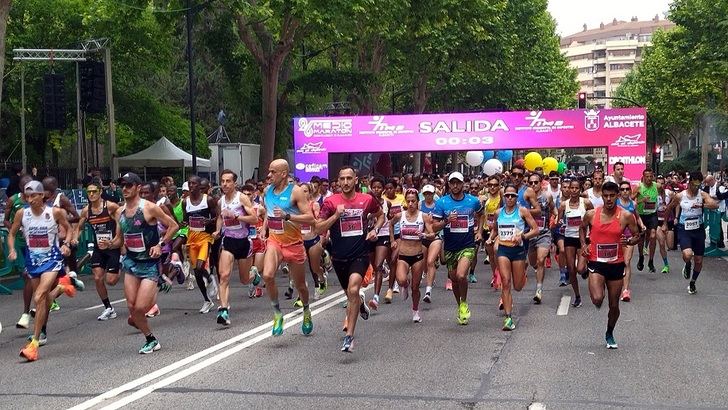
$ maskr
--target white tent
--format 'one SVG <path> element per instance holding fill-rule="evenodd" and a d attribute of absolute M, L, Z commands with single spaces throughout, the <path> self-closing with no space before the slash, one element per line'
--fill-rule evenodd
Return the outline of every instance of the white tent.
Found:
<path fill-rule="evenodd" d="M 151 146 L 139 152 L 123 157 L 118 158 L 119 166 L 124 167 L 163 168 L 192 167 L 192 156 L 188 153 L 176 146 L 166 138 L 162 137 Z M 210 160 L 197 157 L 197 167 L 210 169 Z"/>

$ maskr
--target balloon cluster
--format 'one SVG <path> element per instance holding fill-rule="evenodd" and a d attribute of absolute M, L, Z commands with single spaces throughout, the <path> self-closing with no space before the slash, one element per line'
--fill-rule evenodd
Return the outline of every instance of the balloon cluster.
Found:
<path fill-rule="evenodd" d="M 489 176 L 503 172 L 503 163 L 510 162 L 513 158 L 513 150 L 503 150 L 497 151 L 487 150 L 485 151 L 468 151 L 466 154 L 466 162 L 471 166 L 482 166 L 485 174 Z M 538 168 L 542 168 L 544 175 L 548 175 L 553 171 L 563 174 L 567 168 L 566 164 L 558 161 L 552 157 L 543 158 L 538 152 L 533 151 L 526 154 L 524 158 L 515 160 L 515 164 L 523 166 L 530 171 L 534 171 Z"/>

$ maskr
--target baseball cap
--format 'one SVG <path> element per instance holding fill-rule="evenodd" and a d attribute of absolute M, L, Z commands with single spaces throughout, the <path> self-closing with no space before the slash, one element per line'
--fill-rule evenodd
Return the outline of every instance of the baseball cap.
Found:
<path fill-rule="evenodd" d="M 460 182 L 464 182 L 464 178 L 462 174 L 459 172 L 453 172 L 449 175 L 448 180 L 449 181 L 450 181 L 454 179 L 460 181 Z"/>
<path fill-rule="evenodd" d="M 189 185 L 187 181 L 185 181 L 182 186 L 182 191 L 189 191 Z"/>
<path fill-rule="evenodd" d="M 41 182 L 33 180 L 29 182 L 24 186 L 24 193 L 28 194 L 37 193 L 44 193 L 44 188 Z"/>
<path fill-rule="evenodd" d="M 141 179 L 138 175 L 134 173 L 128 172 L 118 179 L 118 184 L 120 184 L 131 183 L 135 185 L 139 185 L 143 184 Z"/>
<path fill-rule="evenodd" d="M 422 193 L 435 193 L 435 189 L 433 185 L 427 184 L 422 189 Z"/>

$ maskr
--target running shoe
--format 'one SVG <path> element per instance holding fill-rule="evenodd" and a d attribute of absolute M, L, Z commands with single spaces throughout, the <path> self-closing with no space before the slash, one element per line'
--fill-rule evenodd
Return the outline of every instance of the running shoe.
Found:
<path fill-rule="evenodd" d="M 253 276 L 252 283 L 255 287 L 259 285 L 261 281 L 261 277 L 258 270 L 256 266 L 252 266 L 250 269 L 250 276 Z"/>
<path fill-rule="evenodd" d="M 413 318 L 412 316 L 413 323 L 421 323 L 422 321 L 418 310 L 413 310 Z"/>
<path fill-rule="evenodd" d="M 516 327 L 512 317 L 509 316 L 505 318 L 504 319 L 502 330 L 505 331 L 510 331 L 515 330 Z"/>
<path fill-rule="evenodd" d="M 140 354 L 150 354 L 161 349 L 161 345 L 157 339 L 153 339 L 153 340 L 147 342 L 140 348 L 139 353 Z"/>
<path fill-rule="evenodd" d="M 656 271 L 654 264 L 655 263 L 651 260 L 649 260 L 648 263 L 648 268 L 650 273 L 655 273 Z"/>
<path fill-rule="evenodd" d="M 285 293 L 284 292 L 284 297 L 287 299 L 292 299 L 294 290 L 293 287 L 293 282 L 289 280 L 289 284 L 287 289 Z"/>
<path fill-rule="evenodd" d="M 274 315 L 272 331 L 272 335 L 275 336 L 279 336 L 283 334 L 283 317 L 282 313 L 278 312 L 277 311 Z"/>
<path fill-rule="evenodd" d="M 477 283 L 477 278 L 475 274 L 476 273 L 469 273 L 468 278 L 468 282 L 471 283 Z"/>
<path fill-rule="evenodd" d="M 158 291 L 162 293 L 168 293 L 171 291 L 172 287 L 171 283 L 167 283 L 168 277 L 167 279 L 164 275 L 160 275 L 165 279 L 158 282 Z M 211 288 L 208 288 L 208 297 L 210 292 L 209 292 Z"/>
<path fill-rule="evenodd" d="M 422 300 L 426 303 L 431 303 L 431 292 L 425 292 L 425 294 Z"/>
<path fill-rule="evenodd" d="M 53 300 L 49 309 L 52 312 L 58 311 L 60 310 L 60 306 L 57 302 L 56 300 Z"/>
<path fill-rule="evenodd" d="M 582 301 L 580 296 L 576 296 L 578 297 L 575 297 L 574 301 L 572 304 L 573 307 L 577 308 L 582 307 Z"/>
<path fill-rule="evenodd" d="M 502 297 L 499 298 L 498 309 L 500 310 L 504 310 L 504 304 L 502 298 Z"/>
<path fill-rule="evenodd" d="M 325 293 L 327 289 L 327 285 L 325 282 L 321 282 L 315 287 L 314 292 L 314 298 L 315 300 L 319 300 Z"/>
<path fill-rule="evenodd" d="M 568 285 L 568 273 L 566 272 L 560 272 L 559 288 L 560 287 L 564 287 Z"/>
<path fill-rule="evenodd" d="M 392 292 L 396 294 L 399 294 L 400 292 L 400 288 L 399 283 L 395 281 L 393 288 L 392 287 Z"/>
<path fill-rule="evenodd" d="M 670 273 L 670 269 L 669 265 L 666 265 L 662 268 L 661 273 L 666 274 Z"/>
<path fill-rule="evenodd" d="M 70 271 L 68 274 L 69 277 L 73 286 L 79 291 L 83 291 L 85 290 L 85 286 L 84 282 L 78 279 L 75 271 Z"/>
<path fill-rule="evenodd" d="M 72 298 L 75 297 L 77 290 L 73 285 L 69 276 L 68 275 L 64 275 L 58 279 L 58 283 L 61 287 L 63 291 L 67 296 Z"/>
<path fill-rule="evenodd" d="M 30 318 L 31 320 L 30 314 L 26 313 L 23 313 L 15 325 L 17 329 L 18 328 L 28 329 L 30 322 Z"/>
<path fill-rule="evenodd" d="M 642 255 L 640 255 L 638 259 L 637 267 L 638 271 L 642 271 L 644 268 L 644 256 Z"/>
<path fill-rule="evenodd" d="M 458 310 L 458 323 L 461 325 L 467 325 L 471 316 L 471 312 L 470 311 L 467 302 L 462 301 L 460 304 Z"/>
<path fill-rule="evenodd" d="M 446 281 L 445 290 L 450 291 L 452 291 L 452 283 L 451 279 L 448 278 Z"/>
<path fill-rule="evenodd" d="M 686 262 L 682 270 L 682 273 L 685 280 L 690 279 L 690 278 L 692 271 L 692 265 L 691 261 L 687 261 L 689 262 Z"/>
<path fill-rule="evenodd" d="M 229 314 L 228 309 L 220 308 L 218 308 L 217 318 L 216 319 L 217 323 L 222 325 L 225 326 L 229 326 L 231 323 L 229 316 Z"/>
<path fill-rule="evenodd" d="M 251 282 L 248 286 L 248 297 L 251 298 L 255 298 L 256 288 Z"/>
<path fill-rule="evenodd" d="M 301 308 L 303 307 L 303 303 L 299 296 L 294 302 L 293 305 L 294 308 Z"/>
<path fill-rule="evenodd" d="M 344 337 L 344 339 L 341 350 L 343 352 L 351 353 L 353 349 L 353 336 L 348 336 L 348 335 Z"/>
<path fill-rule="evenodd" d="M 194 283 L 192 279 L 188 277 L 187 280 L 187 284 L 186 288 L 188 291 L 196 289 L 195 288 Z"/>
<path fill-rule="evenodd" d="M 213 302 L 209 301 L 205 301 L 199 311 L 201 314 L 205 314 L 210 312 L 215 306 L 215 305 Z"/>
<path fill-rule="evenodd" d="M 392 289 L 388 289 L 385 295 L 384 300 L 386 304 L 390 304 L 392 302 L 393 296 L 393 291 Z"/>
<path fill-rule="evenodd" d="M 360 291 L 359 295 L 360 297 L 360 317 L 364 320 L 368 320 L 368 319 L 370 315 L 370 310 L 367 304 L 365 299 L 365 295 L 363 291 Z"/>
<path fill-rule="evenodd" d="M 288 275 L 290 274 L 290 270 L 287 263 L 284 263 L 282 267 L 281 268 L 282 272 L 286 275 Z"/>
<path fill-rule="evenodd" d="M 20 352 L 20 357 L 24 358 L 28 361 L 36 361 L 38 358 L 38 345 L 32 341 L 27 343 L 27 344 Z"/>
<path fill-rule="evenodd" d="M 609 349 L 617 349 L 618 347 L 618 345 L 615 340 L 613 335 L 611 335 L 607 334 L 605 338 L 606 342 L 606 348 Z"/>
<path fill-rule="evenodd" d="M 390 269 L 387 262 L 385 261 L 382 266 L 383 276 L 383 282 L 387 282 L 389 280 L 390 270 Z"/>
<path fill-rule="evenodd" d="M 486 255 L 483 261 L 483 264 L 486 265 L 490 265 L 489 257 L 487 253 L 486 254 Z"/>
<path fill-rule="evenodd" d="M 628 289 L 624 289 L 621 294 L 620 300 L 626 302 L 630 302 L 631 300 L 631 291 Z"/>
<path fill-rule="evenodd" d="M 97 320 L 102 321 L 106 321 L 110 319 L 113 319 L 117 317 L 117 314 L 112 306 L 108 308 L 105 308 L 103 312 L 97 317 Z"/>
<path fill-rule="evenodd" d="M 209 282 L 207 286 L 207 294 L 208 298 L 213 299 L 214 299 L 218 298 L 219 292 L 218 282 L 215 274 L 211 274 Z"/>
<path fill-rule="evenodd" d="M 181 262 L 179 261 L 171 261 L 170 263 L 173 273 L 172 278 L 176 278 L 177 283 L 181 285 L 183 284 L 186 278 L 183 270 L 183 266 Z"/>
<path fill-rule="evenodd" d="M 689 283 L 688 289 L 687 287 L 688 294 L 694 294 L 697 292 L 694 280 Z"/>
<path fill-rule="evenodd" d="M 47 336 L 45 332 L 41 332 L 38 341 L 38 346 L 44 346 L 46 345 L 48 341 Z M 33 336 L 32 334 L 28 336 L 27 339 L 29 342 L 33 340 Z"/>
<path fill-rule="evenodd" d="M 541 304 L 542 298 L 542 289 L 537 289 L 533 298 L 533 300 L 535 303 L 536 304 Z"/>
<path fill-rule="evenodd" d="M 157 316 L 161 313 L 159 308 L 157 304 L 154 304 L 150 309 L 145 315 L 148 318 L 152 318 Z"/>
<path fill-rule="evenodd" d="M 369 301 L 368 304 L 371 310 L 378 310 L 379 304 L 379 297 L 378 295 L 374 295 Z"/>
<path fill-rule="evenodd" d="M 301 327 L 302 332 L 304 335 L 308 335 L 312 332 L 313 328 L 313 324 L 311 316 L 311 312 L 310 309 L 308 309 L 303 311 L 303 321 Z"/>
<path fill-rule="evenodd" d="M 324 250 L 322 257 L 323 261 L 324 269 L 328 272 L 332 271 L 333 268 L 331 259 L 328 251 Z"/>

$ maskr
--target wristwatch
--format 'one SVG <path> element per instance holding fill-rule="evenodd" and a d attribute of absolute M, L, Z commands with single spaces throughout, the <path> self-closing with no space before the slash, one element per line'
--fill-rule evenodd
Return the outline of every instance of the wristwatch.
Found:
<path fill-rule="evenodd" d="M 286 213 L 284 217 L 285 222 L 286 221 L 289 221 L 291 217 L 291 215 L 287 213 Z"/>

